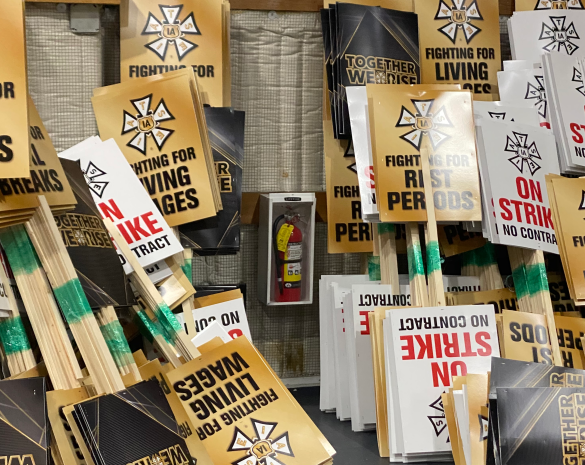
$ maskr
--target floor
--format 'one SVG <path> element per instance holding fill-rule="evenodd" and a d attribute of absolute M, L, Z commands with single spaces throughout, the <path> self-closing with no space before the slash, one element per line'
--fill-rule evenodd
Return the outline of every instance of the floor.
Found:
<path fill-rule="evenodd" d="M 375 431 L 357 433 L 351 432 L 351 425 L 349 421 L 342 422 L 336 419 L 335 414 L 329 413 L 324 413 L 319 410 L 319 387 L 308 387 L 304 388 L 291 389 L 292 394 L 332 445 L 337 452 L 334 458 L 334 465 L 360 465 L 364 464 L 375 465 L 388 465 L 390 461 L 386 458 L 380 458 L 378 454 L 377 440 Z M 420 463 L 417 465 L 433 465 Z"/>

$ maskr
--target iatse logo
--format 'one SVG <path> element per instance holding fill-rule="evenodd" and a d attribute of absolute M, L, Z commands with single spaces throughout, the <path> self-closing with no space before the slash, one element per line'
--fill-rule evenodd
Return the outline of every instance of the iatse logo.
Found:
<path fill-rule="evenodd" d="M 583 76 L 581 71 L 578 67 L 574 66 L 573 71 L 572 82 L 576 83 L 575 91 L 576 89 L 581 95 L 585 96 L 585 87 L 583 81 Z"/>
<path fill-rule="evenodd" d="M 447 24 L 437 29 L 447 36 L 454 44 L 459 30 L 463 31 L 464 36 L 466 43 L 469 43 L 475 35 L 479 33 L 481 29 L 473 24 L 472 21 L 479 20 L 484 20 L 478 8 L 476 1 L 472 1 L 469 6 L 465 6 L 466 0 L 452 0 L 452 6 L 448 6 L 445 2 L 440 1 L 438 10 L 435 16 L 434 20 L 449 20 Z"/>
<path fill-rule="evenodd" d="M 416 111 L 414 113 L 402 106 L 400 117 L 395 127 L 411 127 L 412 131 L 399 136 L 420 151 L 424 134 L 429 138 L 433 149 L 437 149 L 450 136 L 438 130 L 437 127 L 451 127 L 452 125 L 443 107 L 433 113 L 432 109 L 435 99 L 424 100 L 420 100 L 410 99 Z"/>
<path fill-rule="evenodd" d="M 174 131 L 170 129 L 166 129 L 160 126 L 160 123 L 175 119 L 166 106 L 162 98 L 153 112 L 151 109 L 153 94 L 130 101 L 138 113 L 134 116 L 124 110 L 124 119 L 122 133 L 123 135 L 131 132 L 136 133 L 126 145 L 135 149 L 146 155 L 147 139 L 152 137 L 159 151 L 163 148 L 164 144 Z"/>
<path fill-rule="evenodd" d="M 444 408 L 441 395 L 440 397 L 428 406 L 433 409 L 434 415 L 427 416 L 433 427 L 436 437 L 441 437 L 442 433 L 445 432 L 447 433 L 447 442 L 449 442 L 448 432 L 447 427 L 447 422 L 445 416 Z"/>
<path fill-rule="evenodd" d="M 531 175 L 541 168 L 535 160 L 542 160 L 535 143 L 535 142 L 528 143 L 528 135 L 513 131 L 513 137 L 507 136 L 505 151 L 514 153 L 514 156 L 508 159 L 523 175 L 524 173 L 524 168 L 527 167 Z"/>
<path fill-rule="evenodd" d="M 252 440 L 238 428 L 235 428 L 234 435 L 227 452 L 238 451 L 246 451 L 246 456 L 231 463 L 234 465 L 284 465 L 279 456 L 284 456 L 295 457 L 289 442 L 288 432 L 285 432 L 275 439 L 271 439 L 270 437 L 277 425 L 277 423 L 266 422 L 250 419 L 256 436 Z"/>
<path fill-rule="evenodd" d="M 109 182 L 96 179 L 102 176 L 106 175 L 106 172 L 97 167 L 93 162 L 90 162 L 84 172 L 84 176 L 90 190 L 100 198 L 101 198 Z"/>
<path fill-rule="evenodd" d="M 534 9 L 537 10 L 564 9 L 583 9 L 582 0 L 538 0 Z"/>
<path fill-rule="evenodd" d="M 536 84 L 529 82 L 527 84 L 527 88 L 525 97 L 525 100 L 535 100 L 534 105 L 537 109 L 538 113 L 542 118 L 546 118 L 547 114 L 547 101 L 546 92 L 544 86 L 544 80 L 543 76 L 535 76 Z"/>
<path fill-rule="evenodd" d="M 506 118 L 506 112 L 495 112 L 489 111 L 488 113 L 490 117 L 490 118 L 498 120 L 505 120 Z M 513 120 L 514 119 L 510 120 L 513 121 Z"/>
<path fill-rule="evenodd" d="M 179 61 L 183 59 L 188 53 L 195 49 L 198 45 L 186 39 L 187 35 L 202 35 L 196 24 L 194 16 L 192 12 L 181 22 L 178 18 L 184 5 L 165 6 L 159 5 L 164 19 L 160 21 L 150 12 L 144 29 L 141 35 L 158 35 L 155 40 L 145 45 L 145 47 L 157 54 L 164 61 L 169 45 L 174 45 Z"/>
<path fill-rule="evenodd" d="M 539 40 L 548 42 L 541 48 L 546 51 L 550 52 L 554 51 L 567 53 L 567 55 L 571 55 L 580 47 L 573 42 L 573 41 L 580 38 L 572 21 L 569 25 L 566 25 L 566 16 L 551 17 L 550 18 L 551 24 L 542 23 L 541 33 L 539 37 Z"/>

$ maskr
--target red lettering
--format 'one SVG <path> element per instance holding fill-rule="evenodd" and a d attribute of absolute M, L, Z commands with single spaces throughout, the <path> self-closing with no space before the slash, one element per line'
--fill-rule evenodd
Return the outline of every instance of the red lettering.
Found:
<path fill-rule="evenodd" d="M 530 179 L 529 181 L 530 189 L 530 193 L 533 201 L 534 201 L 538 200 L 541 204 L 543 201 L 543 199 L 541 186 L 540 182 Z"/>
<path fill-rule="evenodd" d="M 516 217 L 516 221 L 520 222 L 521 223 L 522 222 L 522 218 L 520 208 L 523 202 L 515 200 L 510 200 L 510 202 L 514 205 L 515 209 Z"/>
<path fill-rule="evenodd" d="M 492 353 L 492 349 L 490 344 L 485 341 L 491 339 L 490 334 L 484 331 L 476 333 L 475 338 L 475 342 L 483 348 L 477 350 L 477 354 L 480 356 L 490 356 Z"/>
<path fill-rule="evenodd" d="M 133 243 L 134 242 L 133 240 L 128 233 L 123 223 L 120 223 L 116 225 L 116 226 L 126 241 L 129 245 Z"/>
<path fill-rule="evenodd" d="M 125 217 L 124 216 L 117 205 L 113 199 L 109 199 L 110 206 L 105 202 L 98 204 L 98 206 L 102 213 L 102 218 L 107 218 L 115 222 L 115 220 L 112 216 L 112 213 L 116 219 L 121 220 Z"/>
<path fill-rule="evenodd" d="M 451 365 L 451 376 L 466 376 L 467 374 L 467 370 L 465 362 L 461 361 L 454 361 Z"/>
<path fill-rule="evenodd" d="M 435 350 L 436 358 L 441 358 L 442 356 L 441 336 L 441 334 L 434 334 Z"/>
<path fill-rule="evenodd" d="M 511 212 L 508 207 L 510 203 L 507 199 L 501 198 L 500 197 L 499 202 L 500 208 L 505 211 L 504 212 L 500 214 L 504 220 L 508 221 L 512 220 L 513 216 Z"/>
<path fill-rule="evenodd" d="M 424 342 L 420 335 L 415 335 L 415 338 L 420 347 L 418 352 L 417 359 L 430 358 L 428 359 L 434 358 L 433 356 L 432 339 L 432 335 L 426 333 Z"/>
<path fill-rule="evenodd" d="M 367 182 L 367 186 L 372 189 L 376 188 L 375 187 L 375 178 L 373 168 L 373 166 L 368 166 L 370 167 L 366 167 L 365 172 L 366 176 L 370 179 Z"/>
<path fill-rule="evenodd" d="M 233 329 L 229 331 L 228 332 L 228 333 L 232 339 L 234 339 L 238 337 L 243 336 L 243 332 L 239 329 Z"/>
<path fill-rule="evenodd" d="M 516 180 L 516 184 L 518 195 L 523 199 L 528 199 L 530 194 L 529 193 L 528 183 L 526 179 L 521 177 L 517 177 Z"/>
<path fill-rule="evenodd" d="M 137 217 L 132 220 L 125 220 L 125 224 L 129 231 L 136 241 L 141 239 L 140 233 L 144 237 L 149 237 L 150 235 L 140 224 L 140 217 Z"/>
<path fill-rule="evenodd" d="M 524 210 L 527 224 L 531 224 L 538 225 L 537 220 L 535 213 L 535 208 L 532 204 L 525 202 L 524 205 Z"/>
<path fill-rule="evenodd" d="M 164 228 L 156 227 L 158 223 L 157 219 L 153 220 L 149 217 L 153 215 L 153 212 L 149 212 L 142 215 L 141 216 L 144 222 L 152 235 L 163 231 L 163 229 Z"/>
<path fill-rule="evenodd" d="M 360 325 L 362 328 L 360 332 L 361 335 L 368 335 L 370 334 L 369 321 L 369 311 L 359 311 L 360 316 L 364 317 L 365 318 L 359 321 Z"/>
<path fill-rule="evenodd" d="M 570 128 L 573 133 L 573 134 L 572 138 L 574 142 L 579 143 L 583 143 L 584 140 L 582 135 L 581 135 L 579 131 L 580 127 L 579 125 L 575 123 L 570 123 Z"/>
<path fill-rule="evenodd" d="M 401 350 L 407 352 L 407 355 L 402 355 L 402 360 L 412 360 L 415 358 L 414 353 L 414 348 L 413 337 L 409 335 L 407 336 L 400 336 L 400 340 L 406 342 L 406 345 L 401 346 Z"/>
<path fill-rule="evenodd" d="M 470 335 L 467 331 L 463 334 L 464 342 L 464 350 L 461 354 L 462 357 L 470 357 L 475 356 L 478 354 L 477 353 L 473 351 L 471 345 Z"/>
<path fill-rule="evenodd" d="M 451 333 L 452 341 L 449 341 L 449 334 L 443 334 L 444 353 L 446 357 L 459 357 L 460 355 L 458 340 L 457 333 Z"/>
<path fill-rule="evenodd" d="M 442 370 L 438 362 L 432 362 L 431 365 L 433 384 L 434 388 L 439 386 L 439 377 L 441 382 L 442 386 L 446 387 L 450 386 L 449 366 L 447 362 L 442 362 Z"/>

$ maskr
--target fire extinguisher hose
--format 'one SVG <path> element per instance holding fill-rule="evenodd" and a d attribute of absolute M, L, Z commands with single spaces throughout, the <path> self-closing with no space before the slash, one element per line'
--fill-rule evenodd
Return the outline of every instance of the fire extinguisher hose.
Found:
<path fill-rule="evenodd" d="M 281 220 L 285 218 L 284 214 L 277 217 L 273 224 L 272 239 L 273 243 L 274 257 L 275 255 L 276 273 L 280 294 L 283 294 L 284 290 L 282 271 L 281 266 L 283 266 L 285 262 L 281 262 L 279 255 L 277 239 L 278 230 L 278 226 Z"/>

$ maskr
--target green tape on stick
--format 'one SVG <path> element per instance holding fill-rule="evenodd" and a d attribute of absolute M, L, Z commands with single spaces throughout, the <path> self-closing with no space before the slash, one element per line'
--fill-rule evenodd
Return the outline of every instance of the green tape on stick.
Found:
<path fill-rule="evenodd" d="M 543 291 L 547 291 L 549 290 L 547 274 L 546 268 L 544 263 L 538 263 L 534 265 L 528 265 L 526 268 L 526 277 L 528 292 L 531 295 L 533 295 Z"/>
<path fill-rule="evenodd" d="M 132 354 L 127 341 L 122 327 L 117 320 L 108 323 L 100 327 L 100 329 L 103 335 L 107 345 L 118 366 L 125 366 L 133 362 Z"/>
<path fill-rule="evenodd" d="M 529 295 L 527 280 L 526 268 L 524 264 L 522 264 L 512 271 L 512 275 L 513 277 L 515 290 L 517 298 L 518 299 L 522 298 Z"/>
<path fill-rule="evenodd" d="M 164 331 L 168 333 L 167 335 L 171 340 L 175 339 L 177 333 L 183 330 L 182 326 L 170 309 L 166 303 L 160 303 L 154 311 L 155 316 L 163 327 Z"/>
<path fill-rule="evenodd" d="M 424 275 L 424 268 L 421 249 L 419 243 L 411 246 L 407 247 L 407 253 L 409 276 L 409 280 L 412 281 L 416 275 Z"/>
<path fill-rule="evenodd" d="M 158 329 L 156 325 L 150 319 L 142 309 L 136 313 L 135 321 L 142 335 L 144 336 L 152 343 L 155 337 L 156 337 L 162 334 Z"/>
<path fill-rule="evenodd" d="M 12 317 L 0 321 L 0 340 L 4 348 L 6 355 L 9 355 L 25 351 L 31 349 L 29 341 L 27 336 L 20 316 Z"/>
<path fill-rule="evenodd" d="M 160 335 L 164 338 L 167 343 L 171 343 L 169 339 L 166 335 L 161 325 L 153 322 L 143 310 L 140 310 L 136 315 L 135 321 L 142 335 L 146 337 L 151 343 L 154 341 L 154 338 Z"/>
<path fill-rule="evenodd" d="M 368 273 L 370 281 L 380 281 L 381 279 L 380 261 L 380 257 L 374 256 L 368 256 Z"/>
<path fill-rule="evenodd" d="M 496 256 L 495 251 L 494 245 L 490 242 L 487 242 L 483 247 L 484 252 L 485 256 L 485 265 L 492 265 L 497 264 Z"/>
<path fill-rule="evenodd" d="M 427 272 L 429 275 L 433 272 L 441 270 L 441 258 L 440 254 L 438 241 L 429 241 L 426 248 L 427 256 Z"/>
<path fill-rule="evenodd" d="M 62 310 L 66 320 L 70 324 L 74 324 L 79 322 L 84 318 L 92 313 L 90 306 L 78 278 L 75 278 L 60 286 L 54 289 L 55 296 Z"/>
<path fill-rule="evenodd" d="M 378 223 L 378 233 L 380 234 L 391 233 L 395 233 L 395 225 L 392 223 Z"/>
<path fill-rule="evenodd" d="M 8 258 L 12 270 L 15 275 L 21 275 L 30 274 L 40 267 L 40 262 L 24 226 L 20 225 L 0 230 L 0 240 Z"/>

